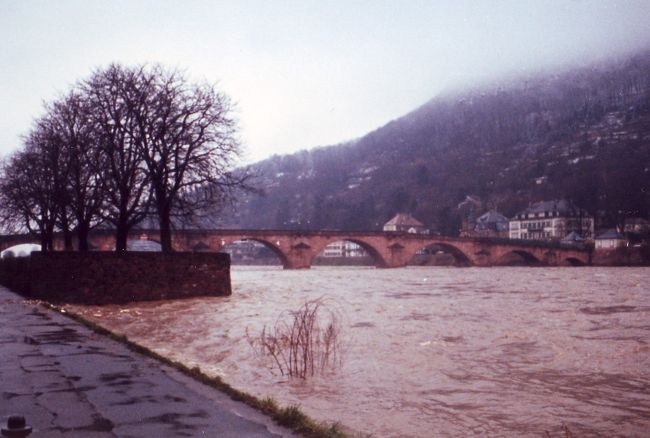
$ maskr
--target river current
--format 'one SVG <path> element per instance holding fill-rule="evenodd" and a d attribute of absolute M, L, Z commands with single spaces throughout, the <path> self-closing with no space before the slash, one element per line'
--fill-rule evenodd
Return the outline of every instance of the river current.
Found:
<path fill-rule="evenodd" d="M 233 296 L 129 304 L 125 306 L 69 306 L 76 312 L 159 353 L 221 377 L 232 386 L 261 397 L 271 396 L 284 405 L 298 404 L 305 413 L 319 420 L 338 422 L 354 430 L 377 437 L 514 436 L 564 436 L 563 424 L 576 436 L 648 436 L 650 429 L 650 268 L 536 268 L 514 267 L 490 268 L 413 267 L 388 270 L 336 267 L 294 271 L 270 267 L 233 267 Z M 245 337 L 260 333 L 264 325 L 271 326 L 284 311 L 298 309 L 306 300 L 322 297 L 341 314 L 342 360 L 336 372 L 304 380 L 286 378 L 255 352 Z"/>

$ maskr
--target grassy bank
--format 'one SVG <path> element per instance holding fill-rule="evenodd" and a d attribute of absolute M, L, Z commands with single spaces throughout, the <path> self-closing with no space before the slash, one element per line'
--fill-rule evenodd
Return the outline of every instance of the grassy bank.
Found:
<path fill-rule="evenodd" d="M 131 350 L 159 361 L 174 368 L 200 382 L 227 394 L 233 400 L 242 402 L 271 417 L 276 423 L 289 429 L 307 438 L 359 438 L 359 436 L 345 431 L 339 424 L 328 424 L 312 419 L 302 412 L 299 407 L 294 405 L 286 407 L 282 407 L 272 398 L 261 399 L 247 393 L 237 390 L 217 376 L 210 376 L 201 371 L 199 367 L 191 368 L 182 363 L 172 360 L 130 340 L 125 335 L 119 335 L 77 314 L 69 312 L 61 307 L 47 302 L 42 302 L 43 305 L 81 323 L 96 333 L 103 335 L 124 344 Z"/>

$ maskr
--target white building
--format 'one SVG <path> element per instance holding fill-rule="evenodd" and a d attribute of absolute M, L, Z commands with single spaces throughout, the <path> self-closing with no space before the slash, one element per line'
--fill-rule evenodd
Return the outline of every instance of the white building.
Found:
<path fill-rule="evenodd" d="M 358 244 L 348 241 L 337 241 L 327 245 L 323 251 L 322 256 L 327 258 L 332 257 L 363 257 L 367 255 L 365 250 Z"/>
<path fill-rule="evenodd" d="M 596 237 L 595 242 L 595 249 L 599 250 L 603 250 L 614 249 L 628 246 L 628 241 L 626 237 L 616 229 L 610 229 Z"/>
<path fill-rule="evenodd" d="M 509 238 L 514 239 L 547 240 L 559 240 L 563 239 L 572 232 L 587 240 L 594 239 L 594 218 L 584 210 L 576 206 L 572 202 L 564 200 L 554 200 L 535 203 L 512 218 L 509 223 Z"/>
<path fill-rule="evenodd" d="M 413 217 L 409 214 L 399 213 L 386 223 L 383 227 L 383 231 L 394 232 L 405 232 L 413 234 L 426 234 L 428 231 L 424 225 L 419 221 Z"/>

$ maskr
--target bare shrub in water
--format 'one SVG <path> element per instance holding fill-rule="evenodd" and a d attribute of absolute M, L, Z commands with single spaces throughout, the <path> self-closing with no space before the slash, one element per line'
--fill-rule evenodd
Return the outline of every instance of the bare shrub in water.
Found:
<path fill-rule="evenodd" d="M 573 438 L 573 434 L 571 432 L 569 428 L 566 424 L 563 424 L 561 428 L 562 431 L 564 435 L 564 438 Z M 551 434 L 547 431 L 545 431 L 545 434 L 547 438 L 551 438 Z"/>
<path fill-rule="evenodd" d="M 340 319 L 337 312 L 325 304 L 324 299 L 320 298 L 306 302 L 296 311 L 283 312 L 272 327 L 264 326 L 260 335 L 252 338 L 247 332 L 248 341 L 259 354 L 270 357 L 283 375 L 287 375 L 304 379 L 317 373 L 322 373 L 328 369 L 334 369 L 340 365 L 340 354 L 341 350 L 340 339 Z"/>

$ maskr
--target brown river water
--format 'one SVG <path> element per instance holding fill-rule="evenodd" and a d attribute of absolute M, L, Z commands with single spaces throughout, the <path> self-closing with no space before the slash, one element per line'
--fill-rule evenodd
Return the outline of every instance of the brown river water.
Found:
<path fill-rule="evenodd" d="M 73 310 L 166 356 L 220 376 L 232 386 L 261 397 L 271 396 L 284 405 L 298 404 L 307 415 L 377 437 L 512 436 L 565 436 L 560 427 L 566 425 L 574 436 L 650 436 L 650 268 L 537 268 L 515 267 L 489 268 L 414 267 L 389 270 L 367 268 L 323 267 L 289 272 L 275 267 L 233 267 L 233 296 L 96 307 L 69 306 Z M 272 325 L 283 311 L 298 309 L 306 300 L 324 297 L 341 312 L 343 351 L 341 367 L 334 373 L 305 380 L 285 378 L 258 356 L 246 339 L 246 332 L 259 333 L 264 325 Z"/>

